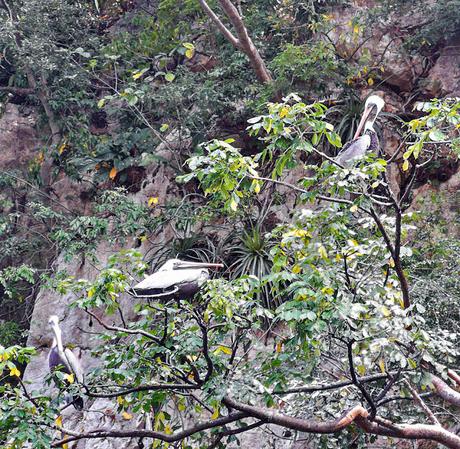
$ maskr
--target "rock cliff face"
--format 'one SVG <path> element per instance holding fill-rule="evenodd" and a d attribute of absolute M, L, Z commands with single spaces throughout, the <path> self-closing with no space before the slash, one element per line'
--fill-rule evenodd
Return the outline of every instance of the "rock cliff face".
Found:
<path fill-rule="evenodd" d="M 69 308 L 70 297 L 60 297 L 48 290 L 41 290 L 37 297 L 32 317 L 28 345 L 38 347 L 38 354 L 27 367 L 24 379 L 30 383 L 31 390 L 44 388 L 43 379 L 47 372 L 47 354 L 52 338 L 47 324 L 49 315 L 56 314 L 62 321 L 64 341 L 75 345 L 74 353 L 82 359 L 86 370 L 98 364 L 91 356 L 91 350 L 95 344 L 93 333 L 98 330 L 97 323 L 90 327 L 87 316 L 82 311 Z M 371 40 L 361 47 L 370 49 L 373 57 L 382 59 L 385 70 L 385 81 L 382 92 L 387 102 L 390 113 L 405 110 L 404 99 L 410 96 L 424 70 L 421 61 L 403 51 L 397 28 L 380 28 Z M 20 110 L 18 105 L 8 104 L 0 119 L 0 166 L 5 169 L 27 166 L 28 162 L 38 156 L 40 144 L 36 129 L 37 117 L 33 110 Z M 446 44 L 434 65 L 429 69 L 424 84 L 425 93 L 433 96 L 450 95 L 460 95 L 460 37 Z M 125 422 L 112 408 L 111 402 L 104 399 L 88 400 L 84 412 L 78 412 L 69 407 L 65 412 L 64 423 L 76 431 L 96 428 L 133 427 L 133 421 L 141 428 L 144 424 L 141 417 Z M 178 194 L 173 184 L 174 174 L 163 163 L 155 163 L 148 168 L 143 186 L 133 197 L 140 202 L 147 202 L 149 197 L 156 196 L 165 199 Z M 76 207 L 83 211 L 88 207 L 80 198 L 81 187 L 61 177 L 54 186 L 60 199 L 72 208 Z M 122 440 L 84 440 L 68 445 L 74 449 L 133 449 L 138 447 L 138 441 Z M 78 261 L 68 264 L 61 258 L 54 263 L 57 269 L 66 269 L 68 273 L 79 278 L 93 278 L 96 272 L 92 264 Z M 424 185 L 417 191 L 420 196 L 428 197 L 430 193 L 441 191 L 450 194 L 458 192 L 460 185 L 460 174 L 456 173 L 451 179 L 437 187 Z M 337 13 L 337 33 L 344 32 L 346 25 L 354 15 L 355 10 Z M 119 249 L 101 243 L 97 251 L 98 258 L 103 262 L 111 254 Z M 124 296 L 121 300 L 127 319 L 132 318 L 132 298 Z M 398 139 L 390 131 L 385 140 L 389 154 L 398 145 Z M 155 238 L 159 241 L 169 236 L 166 230 Z M 336 41 L 347 51 L 349 43 Z M 163 157 L 171 157 L 170 153 L 160 149 Z M 391 181 L 397 184 L 399 179 L 396 173 Z M 261 443 L 257 445 L 252 441 L 251 446 L 263 447 Z M 455 207 L 460 207 L 457 201 Z"/>

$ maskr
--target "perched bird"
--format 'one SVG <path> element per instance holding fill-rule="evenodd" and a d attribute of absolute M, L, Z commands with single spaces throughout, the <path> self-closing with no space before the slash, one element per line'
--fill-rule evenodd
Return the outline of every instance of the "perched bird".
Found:
<path fill-rule="evenodd" d="M 208 268 L 220 268 L 224 265 L 216 263 L 184 261 L 177 259 L 170 259 L 154 273 L 128 290 L 128 293 L 135 297 L 145 298 L 178 299 L 188 299 L 193 297 L 208 278 L 209 280 L 209 273 Z"/>
<path fill-rule="evenodd" d="M 385 103 L 383 99 L 375 94 L 368 97 L 365 103 L 364 111 L 360 121 L 356 132 L 352 141 L 348 142 L 344 145 L 342 150 L 335 159 L 337 163 L 345 167 L 351 166 L 358 159 L 364 156 L 368 152 L 373 152 L 377 153 L 379 149 L 379 142 L 377 134 L 373 127 L 375 120 L 383 108 Z M 364 128 L 364 133 L 360 137 L 360 135 Z"/>
<path fill-rule="evenodd" d="M 68 348 L 64 348 L 62 341 L 62 334 L 59 325 L 59 319 L 56 315 L 51 315 L 48 322 L 54 334 L 53 342 L 48 357 L 49 368 L 52 373 L 57 367 L 62 366 L 62 372 L 63 372 L 69 375 L 73 375 L 75 380 L 79 383 L 84 383 L 84 374 L 83 369 L 79 361 L 72 351 Z M 78 410 L 82 410 L 84 405 L 83 398 L 79 396 L 74 396 L 68 401 Z"/>

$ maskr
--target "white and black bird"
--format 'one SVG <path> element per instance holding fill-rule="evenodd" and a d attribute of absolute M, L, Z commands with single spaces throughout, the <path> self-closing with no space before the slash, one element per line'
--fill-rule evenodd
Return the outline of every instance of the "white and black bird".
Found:
<path fill-rule="evenodd" d="M 55 315 L 51 315 L 48 322 L 54 334 L 53 342 L 48 357 L 49 371 L 54 372 L 58 367 L 62 367 L 61 371 L 66 374 L 73 375 L 76 382 L 83 384 L 84 380 L 84 372 L 79 360 L 69 348 L 64 348 L 62 340 L 62 333 L 59 324 L 59 318 Z M 79 396 L 74 396 L 68 401 L 78 410 L 82 410 L 84 403 L 83 398 Z"/>
<path fill-rule="evenodd" d="M 185 261 L 178 259 L 170 259 L 155 272 L 128 290 L 128 293 L 135 297 L 142 298 L 158 298 L 166 300 L 174 298 L 179 299 L 191 299 L 199 290 L 206 280 L 210 277 L 208 268 L 221 268 L 224 264 L 214 263 Z"/>
<path fill-rule="evenodd" d="M 343 167 L 350 167 L 356 160 L 361 158 L 368 152 L 379 153 L 379 142 L 377 134 L 373 127 L 377 117 L 383 108 L 385 104 L 384 100 L 380 97 L 376 95 L 370 95 L 365 103 L 364 111 L 353 139 L 345 144 L 342 150 L 334 160 Z M 360 135 L 364 128 L 364 133 L 360 137 Z"/>

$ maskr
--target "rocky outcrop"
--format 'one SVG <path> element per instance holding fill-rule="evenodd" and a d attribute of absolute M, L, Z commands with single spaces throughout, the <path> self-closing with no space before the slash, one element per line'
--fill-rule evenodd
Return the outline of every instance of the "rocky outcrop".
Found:
<path fill-rule="evenodd" d="M 445 46 L 441 49 L 439 58 L 430 70 L 424 82 L 424 90 L 427 95 L 434 97 L 453 96 L 460 97 L 460 35 L 455 38 L 447 42 Z"/>
<path fill-rule="evenodd" d="M 23 168 L 35 157 L 39 155 L 38 151 L 40 144 L 36 129 L 37 115 L 33 109 L 26 107 L 22 108 L 15 104 L 7 103 L 3 114 L 0 114 L 0 166 L 3 170 Z"/>

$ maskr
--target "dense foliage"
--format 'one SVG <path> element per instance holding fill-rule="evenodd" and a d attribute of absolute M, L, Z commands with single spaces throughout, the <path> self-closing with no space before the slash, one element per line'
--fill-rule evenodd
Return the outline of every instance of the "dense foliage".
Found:
<path fill-rule="evenodd" d="M 448 447 L 460 447 L 460 440 L 450 429 L 458 416 L 459 394 L 447 384 L 459 387 L 458 366 L 458 239 L 442 235 L 458 229 L 445 212 L 444 201 L 457 204 L 452 196 L 413 203 L 414 190 L 432 167 L 455 161 L 460 151 L 460 101 L 455 98 L 416 101 L 403 119 L 388 115 L 375 126 L 391 125 L 400 145 L 394 154 L 370 153 L 345 168 L 334 158 L 354 135 L 362 109 L 362 90 L 386 86 L 383 58 L 364 47 L 380 17 L 406 11 L 408 2 L 393 1 L 362 9 L 341 31 L 333 14 L 347 13 L 348 2 L 235 1 L 235 10 L 273 79 L 263 84 L 247 52 L 218 30 L 235 28 L 228 11 L 229 0 L 208 2 L 223 25 L 217 28 L 200 1 L 72 1 L 0 0 L 0 102 L 40 111 L 39 142 L 27 166 L 1 171 L 0 274 L 2 328 L 0 332 L 0 444 L 10 449 L 31 446 L 38 449 L 65 446 L 74 440 L 132 437 L 140 447 L 223 447 L 244 441 L 244 431 L 269 430 L 277 439 L 275 424 L 284 428 L 283 439 L 306 439 L 317 448 L 367 447 L 379 437 L 429 439 Z M 44 377 L 42 388 L 31 389 L 23 370 L 40 349 L 23 346 L 38 290 L 54 292 L 72 313 L 87 314 L 93 324 L 92 354 L 101 363 L 88 372 L 83 386 L 61 371 Z M 206 282 L 197 296 L 179 301 L 126 300 L 129 286 L 171 258 L 224 263 L 223 273 Z M 438 19 L 419 25 L 406 40 L 407 51 L 423 54 L 451 36 L 458 23 L 454 1 L 416 6 Z M 123 427 L 75 430 L 61 415 L 67 396 L 83 393 L 88 409 L 103 399 L 109 401 L 111 417 L 122 417 Z M 157 176 L 169 176 L 170 191 L 162 198 L 148 189 Z M 90 269 L 96 276 L 80 278 L 62 268 L 67 264 Z M 59 191 L 61 181 L 79 193 L 75 197 Z M 58 392 L 51 381 L 68 385 Z"/>

